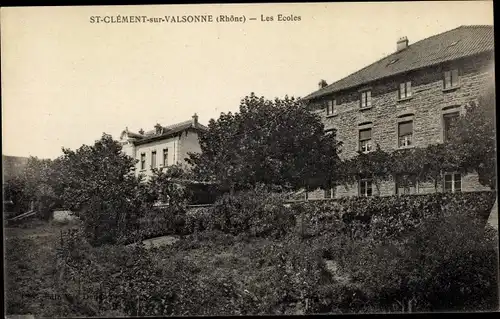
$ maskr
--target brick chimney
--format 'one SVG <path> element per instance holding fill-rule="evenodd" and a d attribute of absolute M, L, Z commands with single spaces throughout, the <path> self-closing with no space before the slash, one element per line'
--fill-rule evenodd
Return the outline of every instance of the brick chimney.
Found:
<path fill-rule="evenodd" d="M 195 113 L 192 117 L 192 124 L 195 128 L 198 124 L 198 115 Z"/>
<path fill-rule="evenodd" d="M 397 52 L 401 51 L 407 48 L 409 42 L 407 37 L 405 36 L 406 37 L 401 37 L 397 42 Z"/>

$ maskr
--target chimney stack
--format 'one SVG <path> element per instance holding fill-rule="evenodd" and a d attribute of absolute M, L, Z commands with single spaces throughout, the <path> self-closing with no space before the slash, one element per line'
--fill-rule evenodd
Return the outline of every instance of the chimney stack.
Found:
<path fill-rule="evenodd" d="M 322 79 L 323 80 L 320 80 L 319 84 L 318 82 L 319 89 L 321 89 L 327 86 L 328 85 L 326 81 Z"/>
<path fill-rule="evenodd" d="M 403 50 L 407 48 L 409 42 L 407 37 L 405 36 L 406 37 L 401 37 L 397 42 L 397 50 L 398 52 Z"/>
<path fill-rule="evenodd" d="M 192 124 L 195 128 L 198 124 L 198 115 L 195 113 L 192 117 Z"/>

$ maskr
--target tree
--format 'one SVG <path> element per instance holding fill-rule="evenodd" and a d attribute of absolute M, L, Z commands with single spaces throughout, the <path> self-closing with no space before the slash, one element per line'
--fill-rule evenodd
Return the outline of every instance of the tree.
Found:
<path fill-rule="evenodd" d="M 336 140 L 334 131 L 329 134 L 325 134 L 324 126 L 317 115 L 313 114 L 298 100 L 287 96 L 283 99 L 267 100 L 252 93 L 241 100 L 239 113 L 222 113 L 218 119 L 209 121 L 208 131 L 201 133 L 200 138 L 201 154 L 191 154 L 188 160 L 193 166 L 194 173 L 200 178 L 219 182 L 222 186 L 232 190 L 237 189 L 252 188 L 259 184 L 272 186 L 280 185 L 287 189 L 314 188 L 327 183 L 333 179 L 339 159 L 337 154 L 340 143 Z"/>
<path fill-rule="evenodd" d="M 449 149 L 448 153 L 456 156 L 456 162 L 468 172 L 477 172 L 479 176 L 479 182 L 483 185 L 496 189 L 496 156 L 495 95 L 494 86 L 490 84 L 482 93 L 477 102 L 472 102 L 466 106 L 466 112 L 461 116 L 451 125 L 450 133 L 450 138 L 447 144 Z"/>
<path fill-rule="evenodd" d="M 52 210 L 59 202 L 53 188 L 54 183 L 53 176 L 53 161 L 49 159 L 40 159 L 36 157 L 30 157 L 27 161 L 25 166 L 20 174 L 6 181 L 4 190 L 5 196 L 14 202 L 14 208 L 16 212 L 26 212 L 31 209 L 35 209 L 38 213 L 39 217 L 46 220 L 50 218 Z"/>
<path fill-rule="evenodd" d="M 133 172 L 136 160 L 128 156 L 121 151 L 121 145 L 109 135 L 103 134 L 102 138 L 96 141 L 93 146 L 84 145 L 75 151 L 63 149 L 64 155 L 56 161 L 57 174 L 54 178 L 59 185 L 56 190 L 62 199 L 65 207 L 78 213 L 83 222 L 85 232 L 91 244 L 96 245 L 116 242 L 118 238 L 128 231 L 132 231 L 137 224 L 145 191 L 141 176 L 136 177 Z"/>

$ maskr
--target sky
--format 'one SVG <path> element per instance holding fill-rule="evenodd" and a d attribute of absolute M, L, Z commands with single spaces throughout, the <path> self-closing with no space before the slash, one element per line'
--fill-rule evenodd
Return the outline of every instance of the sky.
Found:
<path fill-rule="evenodd" d="M 157 122 L 166 125 L 187 120 L 196 112 L 202 125 L 224 113 L 238 111 L 240 100 L 251 92 L 269 99 L 287 96 L 302 97 L 316 90 L 322 78 L 330 84 L 394 52 L 398 38 L 408 36 L 409 44 L 462 25 L 493 25 L 493 1 L 432 1 L 428 2 L 409 2 L 286 4 L 186 5 L 1 8 L 0 21 L 1 27 L 2 143 L 4 155 L 55 158 L 62 154 L 61 147 L 76 149 L 83 144 L 92 144 L 105 132 L 117 139 L 126 126 L 132 131 L 151 130 Z M 246 22 L 164 23 L 91 23 L 91 16 L 113 16 L 116 20 L 118 15 L 158 17 L 183 15 L 244 16 Z M 300 21 L 277 21 L 279 15 L 300 17 Z M 273 21 L 261 21 L 263 17 L 273 17 Z"/>

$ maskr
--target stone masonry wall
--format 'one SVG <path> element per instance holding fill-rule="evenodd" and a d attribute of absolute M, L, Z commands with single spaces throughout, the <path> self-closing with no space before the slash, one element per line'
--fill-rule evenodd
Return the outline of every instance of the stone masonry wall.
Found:
<path fill-rule="evenodd" d="M 455 111 L 464 112 L 464 106 L 471 101 L 476 101 L 484 88 L 494 80 L 494 59 L 493 54 L 488 53 L 420 70 L 416 70 L 350 90 L 332 95 L 311 103 L 312 109 L 320 115 L 325 125 L 325 129 L 335 128 L 337 132 L 337 138 L 344 143 L 340 156 L 344 159 L 357 155 L 358 145 L 359 128 L 372 127 L 372 146 L 379 144 L 383 150 L 390 151 L 398 149 L 398 123 L 402 121 L 413 120 L 413 147 L 425 147 L 430 144 L 443 143 L 443 114 Z M 450 90 L 443 89 L 443 72 L 452 69 L 459 69 L 459 86 Z M 471 174 L 462 177 L 462 191 L 473 191 L 487 189 L 479 184 L 476 174 Z M 359 91 L 371 88 L 372 104 L 370 109 L 360 110 Z M 358 185 L 337 186 L 335 197 L 350 196 L 358 195 Z M 411 98 L 400 100 L 398 94 L 399 84 L 411 80 L 412 92 Z M 380 195 L 391 195 L 395 193 L 395 186 L 394 181 L 388 181 L 380 184 Z M 333 115 L 327 116 L 323 106 L 326 100 L 334 98 L 338 101 Z M 435 192 L 434 184 L 427 183 L 420 183 L 419 193 Z M 322 189 L 309 194 L 309 198 L 324 198 Z M 442 185 L 438 185 L 438 191 L 442 190 Z M 378 193 L 374 184 L 374 194 Z"/>

